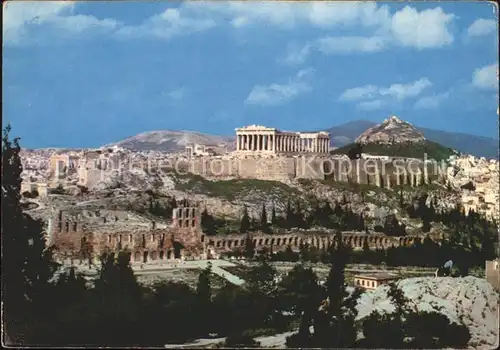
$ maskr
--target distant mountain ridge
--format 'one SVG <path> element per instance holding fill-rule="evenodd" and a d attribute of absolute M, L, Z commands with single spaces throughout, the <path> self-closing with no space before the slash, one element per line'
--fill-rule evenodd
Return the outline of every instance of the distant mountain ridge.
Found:
<path fill-rule="evenodd" d="M 235 146 L 235 137 L 214 135 L 194 131 L 178 130 L 160 130 L 145 132 L 105 146 L 108 147 L 116 145 L 128 149 L 139 151 L 154 150 L 166 152 L 178 152 L 184 150 L 187 143 L 196 143 L 210 145 L 215 145 L 223 143 L 227 145 L 228 150 L 234 150 Z M 499 141 L 496 139 L 461 133 L 450 132 L 419 127 L 415 127 L 427 140 L 435 142 L 467 154 L 489 158 L 498 158 Z M 335 147 L 341 147 L 353 142 L 368 129 L 375 127 L 377 123 L 365 120 L 355 120 L 323 130 L 328 131 L 331 136 L 331 145 Z"/>
<path fill-rule="evenodd" d="M 118 146 L 127 149 L 138 151 L 149 151 L 151 150 L 167 152 L 177 152 L 185 149 L 186 145 L 191 143 L 196 144 L 213 145 L 226 144 L 229 149 L 233 149 L 234 137 L 228 137 L 206 134 L 194 131 L 180 130 L 161 130 L 157 131 L 152 131 L 141 133 L 135 136 L 130 137 L 118 142 L 106 145 L 106 147 Z"/>

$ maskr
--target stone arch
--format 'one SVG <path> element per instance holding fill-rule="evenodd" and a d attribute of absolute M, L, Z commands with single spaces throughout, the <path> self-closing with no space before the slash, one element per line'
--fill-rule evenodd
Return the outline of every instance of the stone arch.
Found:
<path fill-rule="evenodd" d="M 266 238 L 265 241 L 265 243 L 264 243 L 266 246 L 269 245 L 269 238 Z"/>
<path fill-rule="evenodd" d="M 164 260 L 165 256 L 165 254 L 164 250 L 160 250 L 159 254 L 159 258 L 160 260 Z"/>
<path fill-rule="evenodd" d="M 151 260 L 153 261 L 157 259 L 157 252 L 155 251 L 151 251 L 150 256 Z"/>
<path fill-rule="evenodd" d="M 141 259 L 141 252 L 139 251 L 135 251 L 134 256 L 134 261 L 139 262 Z"/>
<path fill-rule="evenodd" d="M 263 242 L 263 240 L 261 237 L 258 241 L 258 245 L 261 246 Z"/>
<path fill-rule="evenodd" d="M 271 245 L 274 245 L 275 244 L 275 240 L 273 237 L 271 240 Z"/>
<path fill-rule="evenodd" d="M 147 263 L 148 261 L 148 252 L 149 251 L 145 250 L 142 255 L 143 255 L 142 260 L 143 263 Z"/>
<path fill-rule="evenodd" d="M 277 240 L 276 245 L 279 246 L 281 245 L 281 238 L 277 238 Z"/>

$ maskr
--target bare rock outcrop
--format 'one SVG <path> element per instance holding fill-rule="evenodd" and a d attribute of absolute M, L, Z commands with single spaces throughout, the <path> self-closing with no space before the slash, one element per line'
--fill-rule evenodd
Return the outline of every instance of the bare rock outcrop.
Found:
<path fill-rule="evenodd" d="M 381 123 L 365 131 L 356 139 L 356 143 L 364 144 L 371 143 L 386 143 L 417 142 L 425 141 L 424 135 L 411 124 L 398 118 L 397 116 L 392 116 Z"/>
<path fill-rule="evenodd" d="M 405 295 L 410 301 L 410 306 L 419 311 L 436 311 L 445 315 L 453 322 L 466 325 L 472 335 L 469 345 L 477 349 L 484 349 L 498 346 L 499 337 L 498 320 L 498 307 L 499 300 L 498 295 L 490 284 L 484 279 L 468 276 L 463 278 L 443 277 L 439 278 L 431 277 L 421 277 L 404 279 L 398 282 L 398 286 L 402 289 Z M 394 307 L 387 295 L 388 286 L 382 286 L 372 291 L 368 291 L 361 296 L 357 308 L 359 312 L 358 319 L 362 319 L 375 310 L 390 313 L 394 312 Z"/>

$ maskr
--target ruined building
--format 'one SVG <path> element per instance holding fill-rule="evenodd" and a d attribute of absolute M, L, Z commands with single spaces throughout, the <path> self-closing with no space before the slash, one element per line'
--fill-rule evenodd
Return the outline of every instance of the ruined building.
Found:
<path fill-rule="evenodd" d="M 109 222 L 107 218 L 103 217 L 93 223 L 82 221 L 81 215 L 73 215 L 60 211 L 49 221 L 48 238 L 49 245 L 56 247 L 55 255 L 60 259 L 70 258 L 83 260 L 88 259 L 96 260 L 102 253 L 108 252 L 127 251 L 131 253 L 131 261 L 146 263 L 151 260 L 198 257 L 204 257 L 204 237 L 199 225 L 200 215 L 198 208 L 186 207 L 174 208 L 171 226 L 157 227 L 156 222 L 140 223 L 117 222 L 124 219 L 115 218 L 113 222 Z"/>
<path fill-rule="evenodd" d="M 126 217 L 109 219 L 97 215 L 95 223 L 85 222 L 79 214 L 73 215 L 60 211 L 49 221 L 48 238 L 49 245 L 56 247 L 55 257 L 59 259 L 76 259 L 81 261 L 96 260 L 103 253 L 108 252 L 129 251 L 132 264 L 175 259 L 196 259 L 219 258 L 221 254 L 231 251 L 244 249 L 247 240 L 251 241 L 256 251 L 266 248 L 275 252 L 289 247 L 296 252 L 304 244 L 324 251 L 334 242 L 332 233 L 293 230 L 280 233 L 267 234 L 260 232 L 253 232 L 246 234 L 232 234 L 220 236 L 205 236 L 201 228 L 199 208 L 194 207 L 174 208 L 171 224 L 160 226 L 154 222 L 134 223 L 127 222 Z M 370 234 L 355 232 L 343 232 L 343 242 L 353 248 L 361 248 L 365 241 L 371 248 L 387 248 L 391 246 L 408 245 L 413 244 L 417 236 L 391 237 L 376 233 Z"/>

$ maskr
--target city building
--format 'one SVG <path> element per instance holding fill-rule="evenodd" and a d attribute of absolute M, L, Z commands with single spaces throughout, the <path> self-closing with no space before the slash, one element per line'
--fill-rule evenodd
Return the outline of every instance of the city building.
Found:
<path fill-rule="evenodd" d="M 359 287 L 370 290 L 375 289 L 381 285 L 388 284 L 392 282 L 397 280 L 399 277 L 395 275 L 387 273 L 373 273 L 375 274 L 370 274 L 354 275 L 354 284 Z"/>

